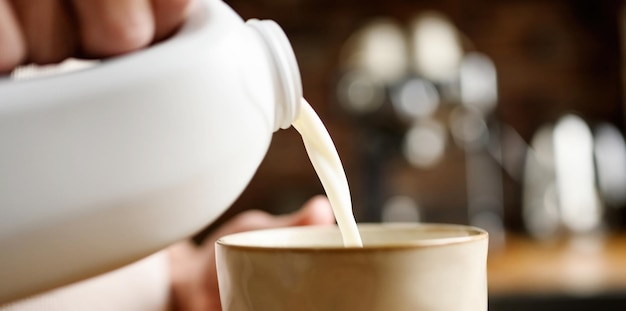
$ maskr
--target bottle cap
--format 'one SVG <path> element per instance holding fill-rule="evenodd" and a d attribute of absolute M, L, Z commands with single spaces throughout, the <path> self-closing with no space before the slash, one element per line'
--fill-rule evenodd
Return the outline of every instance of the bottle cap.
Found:
<path fill-rule="evenodd" d="M 299 112 L 300 101 L 303 96 L 301 79 L 299 70 L 295 55 L 287 37 L 278 24 L 271 20 L 266 20 L 250 19 L 246 23 L 258 32 L 268 48 L 273 59 L 278 77 L 280 89 L 277 95 L 277 106 L 275 118 L 275 131 L 279 128 L 285 129 L 290 127 Z"/>

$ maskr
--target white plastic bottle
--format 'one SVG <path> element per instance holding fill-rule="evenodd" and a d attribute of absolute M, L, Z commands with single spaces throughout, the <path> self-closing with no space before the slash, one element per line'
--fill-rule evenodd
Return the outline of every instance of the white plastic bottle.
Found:
<path fill-rule="evenodd" d="M 302 93 L 299 73 L 293 52 L 283 31 L 274 22 L 253 20 L 245 22 L 220 0 L 207 0 L 202 2 L 179 32 L 168 40 L 142 51 L 105 61 L 93 68 L 71 73 L 22 81 L 0 78 L 0 304 L 124 265 L 191 235 L 210 223 L 226 209 L 244 189 L 265 155 L 274 130 L 289 127 L 296 115 Z"/>

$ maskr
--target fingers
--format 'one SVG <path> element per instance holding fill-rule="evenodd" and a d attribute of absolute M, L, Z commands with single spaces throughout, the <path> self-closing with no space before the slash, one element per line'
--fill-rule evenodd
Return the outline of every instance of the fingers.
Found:
<path fill-rule="evenodd" d="M 150 0 L 133 0 L 121 1 L 111 0 L 107 1 L 97 0 L 73 0 L 80 27 L 80 38 L 84 54 L 94 57 L 113 56 L 136 50 L 146 46 L 152 41 L 155 33 L 155 25 Z"/>
<path fill-rule="evenodd" d="M 304 204 L 302 208 L 293 215 L 291 220 L 291 226 L 310 225 L 318 225 L 333 224 L 335 220 L 330 203 L 326 196 L 319 195 L 310 199 Z"/>
<path fill-rule="evenodd" d="M 27 60 L 35 63 L 42 64 L 53 63 L 58 62 L 72 55 L 75 50 L 75 38 L 73 21 L 71 16 L 62 0 L 16 0 L 12 4 L 22 29 L 26 46 L 26 52 Z"/>
<path fill-rule="evenodd" d="M 260 210 L 249 210 L 235 216 L 235 217 L 228 221 L 212 234 L 208 240 L 212 245 L 219 237 L 230 234 L 247 231 L 265 229 L 277 227 L 282 227 L 286 226 L 288 221 L 283 217 L 278 217 L 270 215 L 270 214 Z"/>
<path fill-rule="evenodd" d="M 334 218 L 328 200 L 323 196 L 316 196 L 305 203 L 301 209 L 291 214 L 279 216 L 274 216 L 260 210 L 252 210 L 241 213 L 223 225 L 205 240 L 201 248 L 195 249 L 188 244 L 172 247 L 170 252 L 172 260 L 172 267 L 171 272 L 173 283 L 173 301 L 176 310 L 220 310 L 220 305 L 215 258 L 215 241 L 222 236 L 239 232 L 261 229 L 319 224 L 333 224 Z"/>
<path fill-rule="evenodd" d="M 213 256 L 206 258 L 200 255 L 196 247 L 187 242 L 180 242 L 171 246 L 167 250 L 169 257 L 169 269 L 171 289 L 170 306 L 169 310 L 220 310 L 219 306 L 219 295 L 217 281 L 217 274 Z"/>
<path fill-rule="evenodd" d="M 294 226 L 317 225 L 330 224 L 334 223 L 334 217 L 328 199 L 324 196 L 315 196 L 305 203 L 301 209 L 291 214 L 278 216 L 274 216 L 265 212 L 257 210 L 251 210 L 241 213 L 223 226 L 219 233 L 223 235 L 246 231 L 274 228 Z"/>
<path fill-rule="evenodd" d="M 41 64 L 56 63 L 69 57 L 84 56 L 95 58 L 114 56 L 137 50 L 171 35 L 184 21 L 192 8 L 194 0 L 19 0 L 0 0 L 0 73 L 9 71 L 26 61 Z"/>
<path fill-rule="evenodd" d="M 226 235 L 240 232 L 265 229 L 294 226 L 317 225 L 334 224 L 334 216 L 328 200 L 325 196 L 320 195 L 312 198 L 304 204 L 301 209 L 291 214 L 275 216 L 260 210 L 249 210 L 238 215 L 223 225 L 212 234 L 203 244 L 212 247 L 215 241 L 219 238 Z"/>
<path fill-rule="evenodd" d="M 139 49 L 147 46 L 151 43 L 162 39 L 170 35 L 183 23 L 192 7 L 193 0 L 129 0 L 125 1 L 113 0 L 73 0 L 80 27 L 80 39 L 84 54 L 94 57 L 102 57 L 118 55 Z"/>
<path fill-rule="evenodd" d="M 192 7 L 193 0 L 152 0 L 152 7 L 155 23 L 154 40 L 159 41 L 169 36 L 183 23 Z"/>
<path fill-rule="evenodd" d="M 26 56 L 26 49 L 25 45 L 18 21 L 8 0 L 0 0 L 0 73 L 8 72 L 22 62 Z"/>

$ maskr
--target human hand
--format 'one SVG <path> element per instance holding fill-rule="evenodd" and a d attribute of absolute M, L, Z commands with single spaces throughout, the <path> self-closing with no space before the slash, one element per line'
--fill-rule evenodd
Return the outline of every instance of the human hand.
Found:
<path fill-rule="evenodd" d="M 0 0 L 0 73 L 10 71 L 22 63 L 29 62 L 40 64 L 57 63 L 69 57 L 81 57 L 98 58 L 119 55 L 145 47 L 153 42 L 163 39 L 172 33 L 185 20 L 194 0 L 22 0 Z"/>
<path fill-rule="evenodd" d="M 172 301 L 174 310 L 191 311 L 216 311 L 221 310 L 218 288 L 215 260 L 214 245 L 217 239 L 225 235 L 245 231 L 270 228 L 334 223 L 334 217 L 328 201 L 324 196 L 316 196 L 308 201 L 300 210 L 292 214 L 277 216 L 273 216 L 264 212 L 256 210 L 243 212 L 226 223 L 209 236 L 199 248 L 188 243 L 178 244 L 168 249 L 170 259 L 172 286 Z"/>

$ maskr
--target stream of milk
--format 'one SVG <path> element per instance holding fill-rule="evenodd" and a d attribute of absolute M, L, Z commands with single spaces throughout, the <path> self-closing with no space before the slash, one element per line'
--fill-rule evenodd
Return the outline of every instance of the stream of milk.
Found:
<path fill-rule="evenodd" d="M 342 235 L 344 246 L 349 247 L 362 247 L 362 243 L 355 220 L 353 215 L 350 192 L 346 176 L 342 164 L 330 135 L 317 114 L 306 100 L 302 99 L 300 110 L 299 114 L 292 125 L 301 135 L 308 155 L 315 170 L 327 194 L 340 230 Z"/>

